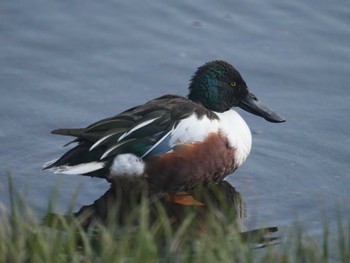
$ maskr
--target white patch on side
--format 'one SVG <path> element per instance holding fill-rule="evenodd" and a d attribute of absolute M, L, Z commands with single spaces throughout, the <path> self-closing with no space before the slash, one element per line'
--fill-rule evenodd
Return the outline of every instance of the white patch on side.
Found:
<path fill-rule="evenodd" d="M 220 125 L 218 120 L 210 120 L 208 117 L 204 116 L 200 119 L 198 119 L 197 115 L 194 113 L 187 118 L 181 121 L 173 131 L 171 135 L 170 146 L 174 146 L 178 144 L 189 143 L 199 142 L 203 141 L 207 137 L 209 133 L 214 132 L 218 132 Z"/>
<path fill-rule="evenodd" d="M 124 154 L 121 154 L 116 156 L 110 168 L 110 177 L 117 176 L 139 176 L 143 174 L 144 172 L 144 162 L 138 157 L 132 154 L 128 153 Z"/>
<path fill-rule="evenodd" d="M 89 163 L 84 163 L 73 166 L 65 165 L 60 166 L 51 168 L 49 169 L 51 170 L 55 173 L 70 174 L 84 174 L 98 170 L 104 168 L 105 164 L 104 162 L 91 162 Z"/>
<path fill-rule="evenodd" d="M 133 132 L 147 125 L 160 118 L 161 117 L 158 117 L 151 119 L 140 123 L 130 130 L 119 137 L 118 142 L 125 138 L 125 137 L 129 135 Z"/>
<path fill-rule="evenodd" d="M 250 152 L 252 144 L 252 136 L 250 130 L 248 126 L 241 116 L 235 111 L 232 109 L 222 113 L 216 113 L 220 120 L 220 130 L 224 136 L 227 136 L 230 146 L 236 148 L 236 152 L 235 159 L 237 167 L 239 167 L 246 159 Z"/>

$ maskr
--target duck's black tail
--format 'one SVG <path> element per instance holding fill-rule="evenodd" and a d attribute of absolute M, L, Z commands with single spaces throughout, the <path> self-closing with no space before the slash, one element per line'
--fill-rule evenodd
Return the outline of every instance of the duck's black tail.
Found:
<path fill-rule="evenodd" d="M 58 159 L 48 162 L 41 168 L 44 170 L 48 169 L 53 171 L 54 173 L 71 174 L 78 174 L 91 176 L 96 177 L 106 178 L 108 174 L 108 170 L 110 165 L 110 160 L 105 160 L 101 161 L 100 158 L 105 150 L 101 148 L 90 150 L 92 144 L 88 142 L 80 142 L 79 144 L 67 152 L 62 156 Z M 68 135 L 66 132 L 64 135 Z M 62 134 L 60 133 L 54 133 L 57 134 Z"/>
<path fill-rule="evenodd" d="M 51 133 L 53 134 L 57 134 L 67 136 L 79 137 L 83 134 L 85 129 L 83 128 L 77 128 L 75 129 L 57 129 L 52 131 Z"/>

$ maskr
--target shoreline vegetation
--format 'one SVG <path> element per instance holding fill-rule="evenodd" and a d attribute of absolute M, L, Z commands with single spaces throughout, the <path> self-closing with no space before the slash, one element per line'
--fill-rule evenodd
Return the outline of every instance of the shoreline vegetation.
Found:
<path fill-rule="evenodd" d="M 338 214 L 336 232 L 330 231 L 329 224 L 325 219 L 322 240 L 313 240 L 298 222 L 289 227 L 288 233 L 280 234 L 277 227 L 269 227 L 247 231 L 243 230 L 242 223 L 247 214 L 240 195 L 229 183 L 225 182 L 191 193 L 195 199 L 206 205 L 202 206 L 185 206 L 172 203 L 156 195 L 144 186 L 144 182 L 121 179 L 117 182 L 102 196 L 92 204 L 73 213 L 73 200 L 68 212 L 64 215 L 55 213 L 55 197 L 48 201 L 46 217 L 39 219 L 12 186 L 11 178 L 9 176 L 10 206 L 7 211 L 0 205 L 0 263 L 4 262 L 267 262 L 350 262 L 350 219 Z"/>

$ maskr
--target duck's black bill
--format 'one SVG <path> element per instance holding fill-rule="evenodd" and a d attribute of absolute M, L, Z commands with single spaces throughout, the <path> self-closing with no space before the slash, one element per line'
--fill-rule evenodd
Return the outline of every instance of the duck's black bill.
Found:
<path fill-rule="evenodd" d="M 267 120 L 267 121 L 276 123 L 285 122 L 285 119 L 277 114 L 271 110 L 265 105 L 260 101 L 258 100 L 254 94 L 250 93 L 249 93 L 245 99 L 241 100 L 240 104 L 238 106 L 243 109 L 251 113 L 259 116 L 262 117 Z"/>

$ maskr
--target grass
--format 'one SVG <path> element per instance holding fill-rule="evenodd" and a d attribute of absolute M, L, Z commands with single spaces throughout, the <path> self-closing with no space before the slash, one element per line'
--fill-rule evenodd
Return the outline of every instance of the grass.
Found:
<path fill-rule="evenodd" d="M 135 188 L 135 182 L 130 182 L 121 188 L 110 190 L 92 205 L 81 208 L 78 212 L 69 211 L 66 215 L 54 214 L 54 201 L 48 201 L 47 214 L 43 219 L 37 219 L 33 212 L 14 191 L 10 182 L 10 197 L 11 205 L 8 212 L 3 207 L 0 212 L 0 262 L 128 262 L 318 262 L 350 262 L 350 221 L 338 216 L 337 226 L 338 232 L 335 237 L 330 237 L 329 224 L 325 219 L 322 243 L 307 236 L 302 225 L 297 223 L 292 226 L 289 233 L 279 239 L 275 235 L 276 228 L 268 228 L 241 233 L 239 222 L 245 215 L 237 193 L 226 184 L 213 187 L 209 190 L 193 193 L 197 200 L 202 200 L 205 206 L 180 206 L 155 197 L 148 191 L 139 191 L 136 186 L 135 196 L 130 187 Z M 264 248 L 256 249 L 259 245 Z"/>

